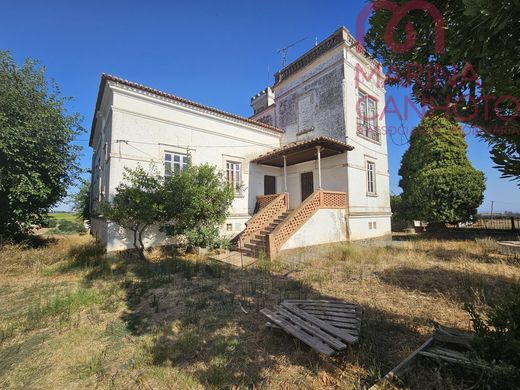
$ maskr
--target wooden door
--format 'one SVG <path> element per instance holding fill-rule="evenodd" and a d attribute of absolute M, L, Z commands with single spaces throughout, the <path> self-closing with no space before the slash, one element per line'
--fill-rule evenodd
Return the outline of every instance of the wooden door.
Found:
<path fill-rule="evenodd" d="M 264 195 L 267 195 L 276 194 L 276 176 L 264 175 Z"/>
<path fill-rule="evenodd" d="M 304 172 L 306 173 L 301 173 L 301 191 L 302 199 L 301 197 L 302 202 L 309 196 L 314 192 L 313 176 L 313 172 Z"/>

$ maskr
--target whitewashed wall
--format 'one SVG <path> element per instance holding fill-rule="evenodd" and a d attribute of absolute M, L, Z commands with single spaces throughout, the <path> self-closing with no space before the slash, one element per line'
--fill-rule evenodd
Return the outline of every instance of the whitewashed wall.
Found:
<path fill-rule="evenodd" d="M 282 245 L 281 250 L 291 249 L 310 246 L 338 242 L 347 240 L 346 219 L 346 210 L 338 209 L 320 209 L 292 236 Z"/>
<path fill-rule="evenodd" d="M 385 236 L 391 233 L 390 220 L 391 216 L 390 203 L 389 180 L 386 123 L 384 112 L 385 106 L 385 91 L 375 75 L 368 81 L 362 73 L 356 74 L 356 65 L 361 67 L 369 77 L 375 65 L 368 61 L 354 49 L 345 49 L 345 67 L 344 96 L 346 128 L 346 141 L 355 147 L 354 151 L 348 153 L 348 184 L 349 212 L 349 233 L 352 240 Z M 379 142 L 365 138 L 357 134 L 357 114 L 358 92 L 360 90 L 376 98 L 378 102 L 378 125 L 382 133 Z M 376 169 L 376 195 L 367 193 L 367 160 L 374 162 Z M 375 222 L 376 228 L 369 229 L 369 221 Z"/>
<path fill-rule="evenodd" d="M 98 133 L 94 141 L 98 146 L 94 154 L 94 161 L 102 161 L 99 174 L 102 179 L 102 186 L 106 196 L 110 197 L 114 195 L 116 187 L 123 179 L 124 167 L 135 168 L 139 165 L 146 169 L 155 168 L 160 174 L 164 173 L 164 152 L 190 153 L 194 164 L 208 163 L 223 171 L 226 167 L 226 159 L 242 163 L 242 180 L 244 187 L 242 194 L 236 196 L 231 208 L 229 217 L 222 229 L 224 234 L 235 235 L 243 229 L 254 208 L 257 195 L 263 194 L 263 174 L 279 174 L 279 169 L 252 165 L 249 160 L 280 146 L 280 135 L 272 131 L 203 112 L 135 91 L 109 82 L 109 87 L 105 88 L 113 94 L 105 96 L 112 106 L 102 105 L 102 117 L 110 120 L 98 120 L 98 127 L 110 128 Z M 111 250 L 116 250 L 131 246 L 131 234 L 120 231 L 112 226 L 108 228 L 107 247 Z M 151 233 L 146 240 L 147 245 L 156 245 L 164 240 L 163 235 Z M 106 141 L 108 150 L 108 160 L 103 159 L 103 146 Z M 226 230 L 230 223 L 232 231 Z"/>
<path fill-rule="evenodd" d="M 321 159 L 322 177 L 322 188 L 327 190 L 347 192 L 347 186 L 346 153 L 339 155 Z M 289 203 L 291 209 L 297 208 L 301 203 L 301 173 L 313 171 L 314 189 L 318 189 L 318 165 L 316 160 L 294 165 L 287 167 L 287 183 L 289 194 Z"/>

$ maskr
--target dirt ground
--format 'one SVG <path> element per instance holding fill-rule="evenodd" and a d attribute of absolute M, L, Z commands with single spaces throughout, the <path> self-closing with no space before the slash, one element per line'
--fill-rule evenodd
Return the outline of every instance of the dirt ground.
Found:
<path fill-rule="evenodd" d="M 472 303 L 482 308 L 519 282 L 520 259 L 501 255 L 493 239 L 439 240 L 417 238 L 391 244 L 345 244 L 291 253 L 276 262 L 262 261 L 245 269 L 194 256 L 180 257 L 157 251 L 149 255 L 149 261 L 106 255 L 87 234 L 47 238 L 35 246 L 5 246 L 0 251 L 0 388 L 100 388 L 191 389 L 195 388 L 336 389 L 360 389 L 369 387 L 422 343 L 438 324 L 465 329 L 470 327 L 469 318 L 463 307 L 464 303 Z M 266 328 L 260 309 L 273 306 L 287 298 L 340 299 L 361 304 L 364 309 L 361 342 L 332 358 L 321 356 L 283 331 Z M 469 388 L 472 384 L 447 368 L 425 361 L 397 386 L 405 388 Z"/>

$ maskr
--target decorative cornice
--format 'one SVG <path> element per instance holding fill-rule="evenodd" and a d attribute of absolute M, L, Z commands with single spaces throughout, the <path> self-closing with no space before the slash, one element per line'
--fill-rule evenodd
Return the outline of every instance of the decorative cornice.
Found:
<path fill-rule="evenodd" d="M 370 56 L 367 52 L 345 27 L 341 27 L 315 47 L 304 54 L 287 66 L 281 70 L 275 73 L 275 86 L 309 64 L 327 52 L 333 49 L 342 43 L 346 43 L 349 47 L 357 49 L 362 47 L 364 57 L 368 60 L 376 65 L 378 65 L 377 61 Z"/>

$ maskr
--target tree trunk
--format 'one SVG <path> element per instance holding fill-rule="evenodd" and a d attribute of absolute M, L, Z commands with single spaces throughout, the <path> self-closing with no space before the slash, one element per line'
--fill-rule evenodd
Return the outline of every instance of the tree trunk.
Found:
<path fill-rule="evenodd" d="M 132 230 L 134 234 L 134 236 L 133 245 L 137 252 L 139 256 L 142 260 L 146 260 L 145 256 L 144 255 L 144 246 L 142 243 L 142 231 L 145 229 L 139 229 L 139 227 L 136 227 L 136 228 Z"/>
<path fill-rule="evenodd" d="M 138 239 L 140 246 L 140 251 L 139 249 L 140 257 L 144 260 L 146 260 L 146 258 L 144 254 L 144 250 L 145 250 L 142 236 L 145 230 L 147 229 L 148 225 L 146 225 L 139 230 Z"/>

